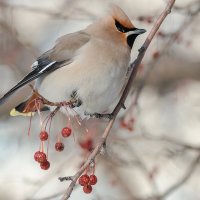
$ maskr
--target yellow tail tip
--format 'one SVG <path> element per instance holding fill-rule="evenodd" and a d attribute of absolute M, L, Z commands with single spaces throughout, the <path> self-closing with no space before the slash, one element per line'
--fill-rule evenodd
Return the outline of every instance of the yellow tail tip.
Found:
<path fill-rule="evenodd" d="M 10 116 L 19 116 L 30 117 L 34 115 L 35 113 L 34 112 L 30 112 L 26 113 L 18 112 L 14 107 L 10 112 Z"/>

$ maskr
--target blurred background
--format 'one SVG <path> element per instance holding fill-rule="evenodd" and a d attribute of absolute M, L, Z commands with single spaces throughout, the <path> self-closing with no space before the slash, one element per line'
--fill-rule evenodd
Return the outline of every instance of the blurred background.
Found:
<path fill-rule="evenodd" d="M 127 109 L 120 114 L 109 136 L 105 153 L 97 157 L 95 174 L 98 178 L 98 182 L 89 195 L 83 193 L 80 186 L 76 186 L 71 196 L 71 200 L 165 200 L 200 200 L 200 194 L 200 60 L 200 0 L 177 0 L 173 10 L 161 27 L 150 46 L 141 65 L 131 92 L 126 102 Z M 82 29 L 107 12 L 110 3 L 115 3 L 123 9 L 137 27 L 146 29 L 147 33 L 138 38 L 132 52 L 132 61 L 136 56 L 138 51 L 155 21 L 166 5 L 167 0 L 155 0 L 150 2 L 146 0 L 135 1 L 129 0 L 92 0 L 42 0 L 0 0 L 0 92 L 1 96 L 30 71 L 30 66 L 39 55 L 53 46 L 56 39 L 61 35 Z M 46 199 L 55 200 L 60 199 L 67 187 L 67 182 L 59 182 L 58 177 L 73 175 L 78 169 L 89 153 L 88 149 L 94 147 L 106 127 L 107 121 L 93 120 L 83 121 L 81 126 L 73 118 L 71 124 L 74 136 L 65 140 L 65 150 L 59 154 L 54 148 L 57 133 L 65 126 L 67 119 L 61 114 L 56 114 L 52 122 L 51 135 L 49 146 L 49 158 L 51 165 L 48 171 L 41 170 L 32 155 L 39 149 L 40 120 L 37 114 L 33 117 L 30 135 L 28 133 L 30 118 L 21 116 L 17 117 L 9 117 L 10 110 L 17 105 L 31 93 L 30 88 L 25 87 L 10 98 L 0 109 L 0 200 L 42 200 Z"/>

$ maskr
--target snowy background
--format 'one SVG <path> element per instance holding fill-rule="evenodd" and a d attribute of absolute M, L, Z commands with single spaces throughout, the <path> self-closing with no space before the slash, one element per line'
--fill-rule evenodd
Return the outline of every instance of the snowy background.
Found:
<path fill-rule="evenodd" d="M 137 90 L 142 84 L 142 90 L 139 96 L 137 105 L 127 106 L 127 110 L 121 114 L 110 134 L 107 145 L 107 150 L 104 156 L 98 156 L 95 173 L 99 179 L 91 195 L 87 195 L 82 192 L 82 187 L 77 186 L 71 196 L 71 200 L 139 200 L 161 199 L 174 200 L 200 200 L 200 173 L 199 169 L 200 155 L 200 28 L 200 0 L 177 0 L 173 11 L 161 27 L 160 32 L 155 38 L 147 52 L 133 88 L 133 94 L 128 98 L 127 105 L 131 105 L 136 96 Z M 88 0 L 34 0 L 10 0 L 5 1 L 0 0 L 0 95 L 2 95 L 30 71 L 30 66 L 39 55 L 53 46 L 55 40 L 61 35 L 79 30 L 83 28 L 105 13 L 109 7 L 109 3 L 114 3 L 120 6 L 133 21 L 136 27 L 145 28 L 148 32 L 138 38 L 133 50 L 132 60 L 136 57 L 137 52 L 156 19 L 165 6 L 167 1 L 161 0 L 150 1 L 146 0 L 135 1 L 127 0 L 122 1 Z M 59 114 L 54 118 L 51 132 L 52 136 L 49 148 L 50 170 L 42 171 L 33 158 L 34 153 L 38 150 L 39 144 L 38 135 L 40 131 L 39 119 L 37 115 L 33 117 L 31 133 L 28 137 L 29 118 L 23 117 L 9 117 L 9 111 L 30 94 L 30 89 L 25 87 L 13 96 L 7 103 L 0 107 L 0 200 L 26 200 L 59 199 L 67 187 L 68 183 L 58 181 L 58 177 L 73 175 L 87 156 L 88 152 L 82 149 L 79 144 L 86 137 L 76 122 L 72 123 L 75 134 L 75 140 L 71 137 L 65 141 L 65 150 L 61 153 L 54 151 L 55 136 L 66 123 L 66 117 Z M 89 129 L 94 145 L 101 134 L 107 123 L 96 120 L 90 120 L 84 124 Z M 130 126 L 128 128 L 122 125 L 122 121 Z"/>

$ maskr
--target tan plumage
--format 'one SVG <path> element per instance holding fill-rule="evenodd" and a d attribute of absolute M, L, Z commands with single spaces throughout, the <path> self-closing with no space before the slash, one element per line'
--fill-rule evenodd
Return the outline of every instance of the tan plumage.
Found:
<path fill-rule="evenodd" d="M 115 20 L 119 21 L 119 23 L 128 28 L 134 28 L 134 26 L 132 22 L 131 22 L 129 18 L 118 6 L 112 5 L 110 12 L 111 15 L 113 19 L 117 19 Z"/>
<path fill-rule="evenodd" d="M 81 104 L 79 107 L 75 108 L 80 115 L 84 117 L 84 113 L 91 113 L 89 114 L 110 112 L 113 108 L 120 96 L 120 92 L 124 84 L 128 67 L 129 65 L 131 49 L 135 39 L 139 35 L 145 31 L 142 29 L 136 29 L 124 12 L 118 6 L 113 6 L 109 14 L 90 25 L 84 30 L 62 36 L 57 41 L 54 47 L 42 55 L 33 66 L 33 71 L 28 75 L 16 86 L 12 89 L 10 93 L 22 86 L 31 79 L 37 79 L 35 86 L 39 93 L 47 99 L 54 102 L 70 100 L 72 98 L 76 98 L 80 100 Z M 9 95 L 9 91 L 4 97 L 5 98 Z"/>

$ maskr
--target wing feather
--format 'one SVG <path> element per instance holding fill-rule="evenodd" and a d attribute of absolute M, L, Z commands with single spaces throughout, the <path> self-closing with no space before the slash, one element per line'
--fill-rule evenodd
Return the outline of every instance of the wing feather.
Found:
<path fill-rule="evenodd" d="M 12 88 L 1 98 L 0 99 L 0 104 L 1 104 L 11 95 L 17 90 L 25 85 L 38 78 L 54 71 L 61 67 L 65 66 L 71 63 L 72 61 L 73 56 L 76 55 L 76 51 L 84 45 L 90 40 L 90 36 L 86 33 L 80 31 L 74 33 L 68 34 L 61 37 L 57 40 L 55 46 L 50 50 L 46 52 L 39 57 L 36 62 L 33 63 L 32 67 L 32 71 L 28 74 L 19 82 Z"/>

